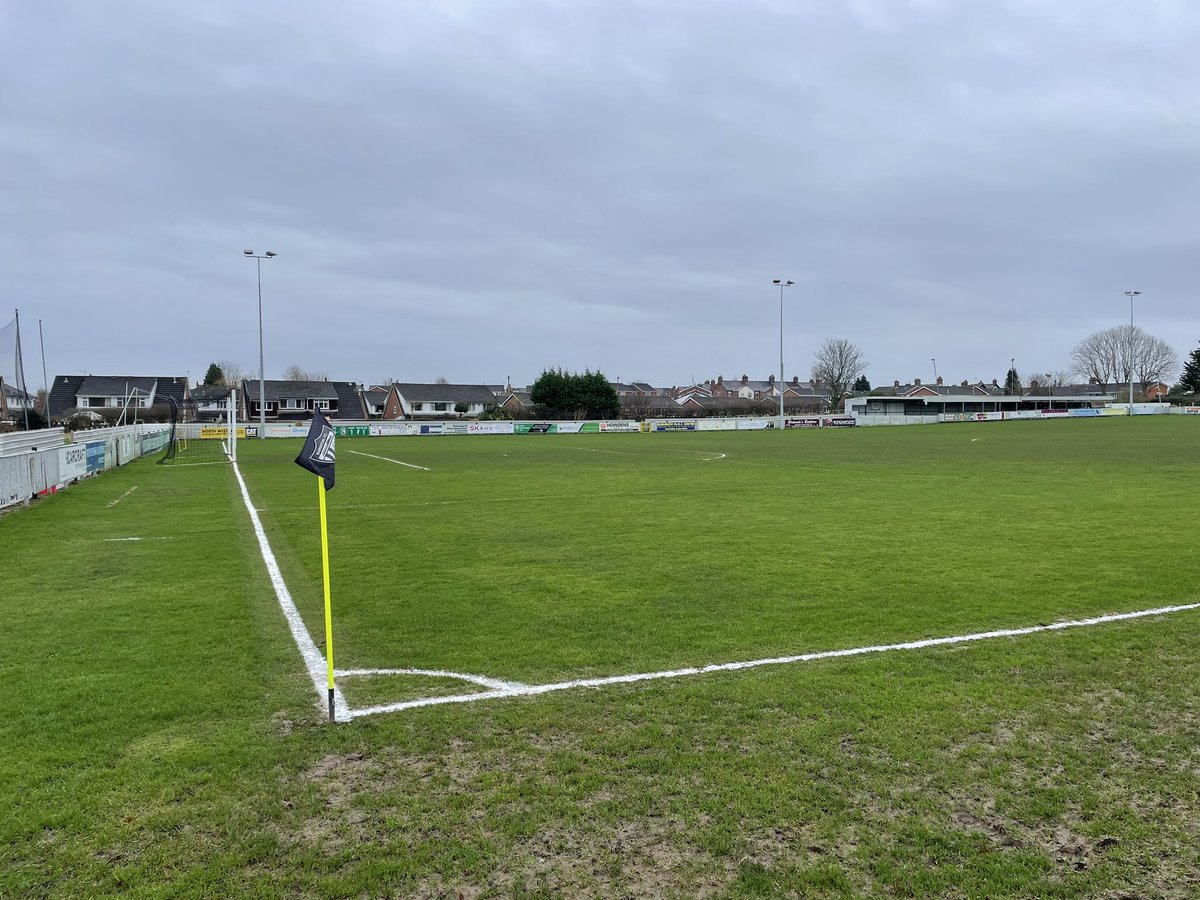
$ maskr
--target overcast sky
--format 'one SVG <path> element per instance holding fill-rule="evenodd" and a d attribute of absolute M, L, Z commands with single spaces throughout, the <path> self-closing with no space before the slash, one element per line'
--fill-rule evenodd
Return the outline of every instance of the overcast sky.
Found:
<path fill-rule="evenodd" d="M 210 360 L 230 359 L 258 373 L 257 273 L 243 248 L 280 254 L 261 266 L 267 378 L 294 364 L 339 379 L 526 384 L 552 366 L 665 385 L 779 372 L 779 277 L 796 281 L 784 297 L 785 376 L 807 378 L 816 346 L 827 337 L 846 337 L 864 349 L 873 386 L 940 374 L 950 381 L 1003 378 L 1011 357 L 1022 373 L 1067 367 L 1071 347 L 1091 331 L 1129 321 L 1128 289 L 1140 289 L 1135 321 L 1186 355 L 1200 340 L 1197 292 L 1200 250 L 1200 5 L 1190 0 L 883 0 L 452 2 L 11 2 L 0 8 L 0 326 L 19 308 L 32 388 L 39 318 L 51 377 L 58 373 L 203 375 Z"/>

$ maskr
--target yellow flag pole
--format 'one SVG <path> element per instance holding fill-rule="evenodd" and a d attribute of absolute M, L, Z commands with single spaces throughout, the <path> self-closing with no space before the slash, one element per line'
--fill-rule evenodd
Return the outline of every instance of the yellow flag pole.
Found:
<path fill-rule="evenodd" d="M 334 699 L 335 688 L 334 679 L 333 644 L 329 566 L 325 487 L 323 478 L 317 475 L 319 497 L 324 599 L 326 651 L 328 676 L 328 705 L 330 722 L 335 722 Z"/>

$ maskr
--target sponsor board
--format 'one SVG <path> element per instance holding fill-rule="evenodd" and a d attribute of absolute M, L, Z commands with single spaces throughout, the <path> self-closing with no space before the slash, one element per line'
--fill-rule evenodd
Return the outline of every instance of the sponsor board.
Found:
<path fill-rule="evenodd" d="M 432 423 L 428 424 L 421 424 L 415 427 L 418 429 L 413 433 L 423 435 L 439 435 L 443 433 L 443 425 L 440 423 Z"/>
<path fill-rule="evenodd" d="M 1082 408 L 1080 409 L 1072 409 L 1068 411 L 1068 417 L 1097 417 L 1102 414 L 1100 409 L 1094 408 Z"/>
<path fill-rule="evenodd" d="M 389 423 L 387 424 L 376 424 L 368 426 L 370 436 L 396 436 L 408 434 L 405 425 L 400 423 L 394 424 Z"/>
<path fill-rule="evenodd" d="M 737 419 L 735 427 L 739 430 L 761 430 L 775 427 L 774 421 L 766 419 Z"/>
<path fill-rule="evenodd" d="M 1184 414 L 1200 415 L 1200 406 L 1189 406 L 1184 408 Z"/>
<path fill-rule="evenodd" d="M 555 427 L 555 433 L 562 434 L 575 434 L 583 432 L 586 423 L 573 422 L 567 423 L 557 423 Z"/>
<path fill-rule="evenodd" d="M 105 442 L 94 442 L 86 444 L 86 465 L 88 473 L 92 473 L 102 470 L 105 466 L 105 460 L 106 446 Z"/>
<path fill-rule="evenodd" d="M 1109 406 L 1103 408 L 1099 411 L 1102 416 L 1124 416 L 1129 414 L 1129 410 L 1127 406 Z"/>
<path fill-rule="evenodd" d="M 472 434 L 514 434 L 514 426 L 512 422 L 494 421 L 496 422 L 473 422 L 468 424 L 468 432 Z"/>
<path fill-rule="evenodd" d="M 673 420 L 671 421 L 656 421 L 653 426 L 655 431 L 660 432 L 683 431 L 697 431 L 697 422 L 694 420 Z"/>
<path fill-rule="evenodd" d="M 469 434 L 469 423 L 463 422 L 447 422 L 442 424 L 441 434 Z"/>
<path fill-rule="evenodd" d="M 227 438 L 228 434 L 228 430 L 227 426 L 201 426 L 199 437 L 202 439 L 218 439 L 223 440 Z M 238 426 L 235 431 L 237 439 L 242 439 L 255 436 L 257 429 L 253 428 L 249 428 Z"/>
<path fill-rule="evenodd" d="M 785 419 L 785 428 L 813 428 L 820 427 L 821 423 L 820 417 L 802 417 L 798 418 L 791 418 Z"/>
<path fill-rule="evenodd" d="M 59 480 L 64 483 L 85 476 L 88 472 L 87 449 L 85 444 L 72 444 L 59 448 Z"/>
<path fill-rule="evenodd" d="M 258 437 L 258 426 L 247 425 L 243 430 L 239 428 L 239 437 L 243 436 L 245 437 L 254 438 Z"/>
<path fill-rule="evenodd" d="M 555 423 L 515 423 L 514 434 L 548 434 L 557 433 L 557 428 Z"/>
<path fill-rule="evenodd" d="M 695 430 L 700 431 L 719 431 L 734 430 L 738 427 L 735 419 L 715 418 L 713 419 L 703 419 L 698 421 Z"/>
<path fill-rule="evenodd" d="M 1068 415 L 1068 410 L 1064 409 L 1048 409 L 1040 411 L 1043 416 L 1064 416 Z"/>
<path fill-rule="evenodd" d="M 822 419 L 822 423 L 823 427 L 853 427 L 857 425 L 857 420 L 852 417 L 830 417 Z"/>
<path fill-rule="evenodd" d="M 336 437 L 347 437 L 370 436 L 369 426 L 365 425 L 334 425 L 334 432 Z"/>
<path fill-rule="evenodd" d="M 623 433 L 635 433 L 641 431 L 641 423 L 633 421 L 603 421 L 598 423 L 600 432 Z"/>

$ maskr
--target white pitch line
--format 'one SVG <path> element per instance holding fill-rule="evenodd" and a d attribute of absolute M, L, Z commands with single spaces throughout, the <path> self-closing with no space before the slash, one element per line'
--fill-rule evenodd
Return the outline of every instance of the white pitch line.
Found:
<path fill-rule="evenodd" d="M 321 701 L 326 701 L 328 688 L 327 665 L 325 659 L 314 643 L 292 599 L 270 546 L 264 529 L 250 498 L 248 490 L 236 461 L 232 465 L 259 544 L 260 550 L 280 606 Z M 334 698 L 334 719 L 340 722 L 350 721 L 351 713 L 342 692 L 335 685 Z"/>
<path fill-rule="evenodd" d="M 111 508 L 116 505 L 131 494 L 138 489 L 139 485 L 135 484 L 119 497 L 107 504 L 107 507 Z"/>
<path fill-rule="evenodd" d="M 640 455 L 634 451 L 614 450 L 595 448 L 575 447 L 576 450 L 588 452 L 595 452 L 626 455 Z M 675 448 L 654 448 L 654 450 L 664 452 L 675 452 L 695 454 L 702 453 L 713 453 L 709 451 Z M 714 456 L 708 456 L 695 460 L 698 461 L 712 461 L 726 458 L 727 454 L 723 453 L 719 453 Z"/>
<path fill-rule="evenodd" d="M 407 467 L 424 471 L 431 471 L 426 467 L 408 463 L 393 459 L 353 450 L 348 451 L 348 452 L 367 457 Z"/>
<path fill-rule="evenodd" d="M 388 675 L 419 675 L 448 678 L 470 682 L 501 691 L 514 692 L 528 688 L 530 686 L 519 682 L 505 681 L 484 676 L 450 671 L 413 668 L 386 668 L 382 669 L 357 669 L 335 670 L 335 675 L 341 677 Z"/>
<path fill-rule="evenodd" d="M 737 662 L 715 664 L 671 670 L 604 677 L 536 685 L 498 682 L 492 690 L 473 694 L 425 698 L 352 710 L 349 715 L 353 718 L 430 706 L 454 703 L 468 703 L 504 697 L 535 696 L 556 691 L 587 687 L 595 687 L 691 676 L 723 671 L 729 671 L 894 651 L 958 644 L 1004 637 L 1016 637 L 1042 632 L 1092 626 L 1114 622 L 1200 609 L 1200 602 L 1095 617 L 1058 623 L 883 645 L 877 645 Z M 474 681 L 483 676 L 473 676 Z"/>

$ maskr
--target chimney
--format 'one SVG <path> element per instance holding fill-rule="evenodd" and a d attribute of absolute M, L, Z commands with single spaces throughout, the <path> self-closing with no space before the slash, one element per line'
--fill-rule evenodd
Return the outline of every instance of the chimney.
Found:
<path fill-rule="evenodd" d="M 992 386 L 994 387 L 998 387 L 998 383 L 997 379 L 993 378 L 992 382 Z"/>
<path fill-rule="evenodd" d="M 720 385 L 723 384 L 723 375 L 719 375 L 716 383 Z"/>
<path fill-rule="evenodd" d="M 921 385 L 921 379 L 919 378 L 914 378 L 913 383 L 916 387 Z"/>
<path fill-rule="evenodd" d="M 1099 383 L 1096 377 L 1089 377 L 1088 385 L 1094 385 Z"/>
<path fill-rule="evenodd" d="M 1035 390 L 1040 387 L 1039 379 L 1031 379 L 1029 386 L 1030 390 Z"/>
<path fill-rule="evenodd" d="M 770 374 L 768 378 L 768 383 L 772 385 L 774 384 L 775 379 L 773 374 Z"/>
<path fill-rule="evenodd" d="M 943 386 L 943 378 L 939 375 L 936 380 L 936 384 L 939 386 Z"/>
<path fill-rule="evenodd" d="M 961 385 L 959 386 L 965 387 L 969 386 L 968 381 L 964 379 L 961 383 Z"/>
<path fill-rule="evenodd" d="M 741 383 L 745 385 L 748 381 L 748 375 L 744 374 L 741 377 Z"/>
<path fill-rule="evenodd" d="M 900 383 L 898 380 L 894 380 L 893 385 L 893 387 L 897 389 L 900 387 Z"/>
<path fill-rule="evenodd" d="M 798 376 L 794 375 L 791 383 L 794 387 L 799 385 L 799 381 Z"/>

